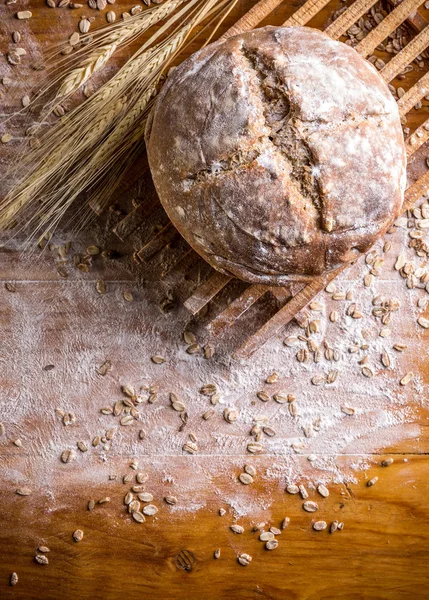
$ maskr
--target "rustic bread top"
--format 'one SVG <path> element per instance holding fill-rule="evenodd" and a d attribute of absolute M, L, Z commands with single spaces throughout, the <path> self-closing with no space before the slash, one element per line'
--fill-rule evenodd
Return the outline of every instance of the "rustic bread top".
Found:
<path fill-rule="evenodd" d="M 294 276 L 310 276 L 334 269 L 365 251 L 382 235 L 400 211 L 406 180 L 406 158 L 398 110 L 387 86 L 373 67 L 351 48 L 314 29 L 265 27 L 210 45 L 195 54 L 174 70 L 159 95 L 147 132 L 147 149 L 154 182 L 162 203 L 173 223 L 194 249 L 218 270 L 251 282 L 282 285 Z"/>

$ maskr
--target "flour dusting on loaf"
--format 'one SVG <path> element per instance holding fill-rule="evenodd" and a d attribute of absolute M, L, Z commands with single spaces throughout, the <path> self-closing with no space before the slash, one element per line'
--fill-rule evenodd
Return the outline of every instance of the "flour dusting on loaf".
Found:
<path fill-rule="evenodd" d="M 313 276 L 338 267 L 366 251 L 386 230 L 400 212 L 406 180 L 406 156 L 397 106 L 385 83 L 375 69 L 353 49 L 314 29 L 266 27 L 209 45 L 185 61 L 169 77 L 158 98 L 146 134 L 150 167 L 160 199 L 172 222 L 195 250 L 218 270 L 251 282 L 282 285 L 294 277 Z"/>

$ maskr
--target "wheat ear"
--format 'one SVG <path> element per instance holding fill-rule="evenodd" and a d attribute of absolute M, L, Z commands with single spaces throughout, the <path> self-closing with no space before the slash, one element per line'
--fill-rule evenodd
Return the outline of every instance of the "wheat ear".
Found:
<path fill-rule="evenodd" d="M 122 78 L 132 77 L 134 89 L 132 93 L 139 99 L 133 105 L 122 112 L 123 117 L 117 121 L 116 125 L 87 161 L 79 168 L 75 167 L 72 174 L 67 177 L 67 184 L 55 189 L 45 201 L 45 218 L 39 224 L 49 223 L 50 229 L 54 226 L 70 205 L 88 185 L 90 181 L 93 187 L 104 173 L 110 169 L 113 163 L 114 169 L 109 175 L 109 182 L 104 185 L 97 195 L 99 200 L 100 192 L 104 199 L 103 203 L 107 202 L 111 196 L 116 186 L 112 179 L 120 181 L 118 165 L 122 156 L 129 156 L 129 150 L 139 139 L 143 140 L 143 132 L 146 115 L 150 100 L 153 97 L 165 63 L 175 54 L 189 34 L 195 24 L 191 22 L 182 28 L 168 39 L 154 48 L 142 53 L 136 60 L 125 66 Z M 53 173 L 45 172 L 43 179 L 43 183 L 51 177 Z M 123 97 L 117 101 L 124 107 L 127 103 L 127 99 Z M 100 139 L 100 131 L 96 131 L 93 139 Z M 141 95 L 137 92 L 143 86 L 147 90 Z M 39 178 L 40 190 L 43 186 Z M 34 193 L 33 185 L 30 193 Z M 109 95 L 113 90 L 109 89 Z"/>
<path fill-rule="evenodd" d="M 94 74 L 104 67 L 118 47 L 133 38 L 141 34 L 152 26 L 166 17 L 174 11 L 185 0 L 170 0 L 156 7 L 154 11 L 146 11 L 130 24 L 127 22 L 120 27 L 103 36 L 103 44 L 97 48 L 63 79 L 55 96 L 55 100 L 63 99 L 74 92 L 87 82 Z"/>
<path fill-rule="evenodd" d="M 8 226 L 22 210 L 39 200 L 41 204 L 27 223 L 37 222 L 36 230 L 57 224 L 67 208 L 82 190 L 89 189 L 94 198 L 109 198 L 120 180 L 120 176 L 124 169 L 123 161 L 130 161 L 143 146 L 143 127 L 155 88 L 163 71 L 182 47 L 193 29 L 207 18 L 217 14 L 234 0 L 190 0 L 167 20 L 117 73 L 85 102 L 62 117 L 55 126 L 40 138 L 40 146 L 23 157 L 20 167 L 27 166 L 27 173 L 8 194 L 0 206 L 0 226 Z M 173 27 L 173 31 L 164 41 L 153 47 L 155 40 Z M 185 25 L 176 26 L 184 17 L 187 21 Z M 107 173 L 107 177 L 102 181 L 101 176 Z"/>

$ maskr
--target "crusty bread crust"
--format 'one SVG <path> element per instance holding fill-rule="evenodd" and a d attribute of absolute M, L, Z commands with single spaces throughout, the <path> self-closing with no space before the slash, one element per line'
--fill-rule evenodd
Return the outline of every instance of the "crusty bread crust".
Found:
<path fill-rule="evenodd" d="M 312 276 L 338 267 L 366 251 L 386 230 L 400 212 L 406 180 L 406 154 L 397 106 L 386 85 L 372 65 L 347 45 L 332 40 L 320 31 L 307 28 L 283 28 L 265 27 L 210 45 L 187 59 L 170 75 L 158 98 L 146 133 L 149 164 L 159 197 L 171 221 L 196 251 L 218 270 L 250 282 L 282 286 L 295 276 Z"/>

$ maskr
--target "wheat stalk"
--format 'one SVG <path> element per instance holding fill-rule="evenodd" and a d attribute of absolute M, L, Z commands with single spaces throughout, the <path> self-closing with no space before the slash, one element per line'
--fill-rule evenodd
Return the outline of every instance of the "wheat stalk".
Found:
<path fill-rule="evenodd" d="M 195 23 L 190 22 L 165 42 L 140 54 L 135 60 L 125 66 L 119 79 L 121 83 L 132 75 L 132 80 L 135 87 L 134 93 L 145 84 L 149 86 L 143 94 L 118 122 L 110 134 L 92 155 L 82 168 L 75 168 L 72 175 L 67 177 L 67 184 L 56 189 L 45 203 L 45 217 L 39 224 L 38 230 L 46 221 L 53 228 L 70 205 L 88 185 L 88 181 L 92 181 L 93 186 L 109 168 L 114 158 L 118 165 L 118 157 L 126 155 L 138 139 L 142 139 L 146 114 L 150 99 L 156 91 L 156 86 L 160 78 L 162 69 L 169 58 L 175 54 L 189 34 Z M 31 188 L 26 191 L 27 195 L 20 199 L 20 205 L 28 199 L 28 195 L 40 191 L 52 175 L 51 168 L 43 172 L 43 178 L 36 177 L 37 188 L 29 181 Z M 112 109 L 107 116 L 101 113 L 96 130 L 91 133 L 91 139 L 99 140 L 104 126 L 113 122 Z M 97 194 L 98 203 L 101 194 L 104 203 L 108 201 L 117 185 L 109 183 L 113 178 L 111 172 L 109 180 Z M 112 95 L 112 87 L 117 92 L 122 86 L 116 81 L 114 86 L 110 81 L 106 87 L 100 97 L 105 99 L 106 94 Z M 122 97 L 115 104 L 122 109 L 127 103 L 126 98 Z M 55 166 L 58 155 L 54 156 L 50 163 Z M 115 180 L 119 180 L 118 168 L 115 168 Z M 114 114 L 119 114 L 115 109 Z M 86 143 L 91 143 L 87 138 Z"/>
<path fill-rule="evenodd" d="M 141 34 L 155 24 L 163 19 L 174 11 L 185 0 L 168 0 L 168 1 L 152 10 L 146 11 L 131 23 L 114 28 L 111 32 L 103 36 L 103 44 L 92 52 L 78 67 L 73 70 L 63 79 L 55 96 L 55 100 L 61 99 L 71 94 L 83 85 L 97 72 L 104 67 L 118 47 L 133 38 Z M 92 50 L 92 44 L 88 47 Z"/>
<path fill-rule="evenodd" d="M 8 226 L 13 219 L 27 207 L 39 199 L 41 206 L 27 223 L 37 222 L 36 232 L 45 227 L 49 229 L 57 224 L 68 207 L 84 189 L 90 189 L 93 200 L 101 204 L 108 201 L 120 181 L 120 176 L 124 169 L 122 160 L 131 161 L 143 147 L 143 130 L 156 88 L 167 66 L 184 45 L 192 30 L 209 16 L 219 15 L 225 7 L 233 6 L 237 0 L 190 0 L 177 13 L 169 18 L 116 74 L 86 101 L 68 113 L 50 130 L 40 138 L 40 146 L 23 157 L 20 168 L 27 166 L 31 171 L 8 194 L 0 206 L 0 226 Z M 85 71 L 75 73 L 61 93 L 71 93 L 105 61 L 108 53 L 105 36 L 102 45 L 97 48 L 99 62 L 84 62 L 79 66 Z M 184 16 L 187 22 L 175 28 L 164 40 L 155 46 L 155 41 Z M 124 43 L 122 36 L 121 41 L 110 39 L 110 45 Z M 174 2 L 177 7 L 182 0 L 171 0 L 170 9 Z M 60 84 L 65 85 L 67 78 Z M 95 59 L 95 52 L 90 55 Z"/>

